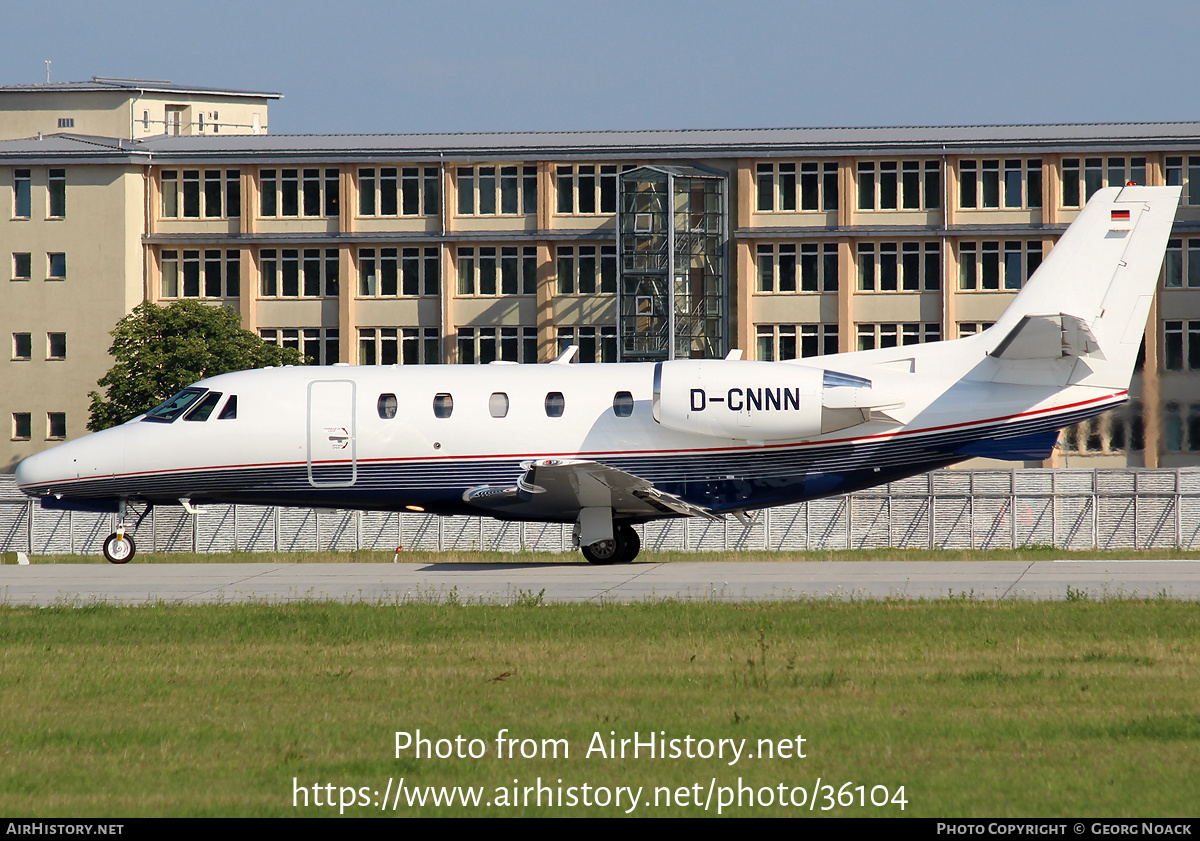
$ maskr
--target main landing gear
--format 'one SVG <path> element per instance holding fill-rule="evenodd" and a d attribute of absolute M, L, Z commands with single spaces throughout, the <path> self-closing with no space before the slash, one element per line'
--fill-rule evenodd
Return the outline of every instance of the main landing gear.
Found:
<path fill-rule="evenodd" d="M 640 550 L 640 538 L 637 532 L 631 525 L 623 523 L 613 523 L 613 538 L 595 542 L 589 545 L 582 545 L 581 550 L 588 563 L 603 565 L 632 562 Z"/>

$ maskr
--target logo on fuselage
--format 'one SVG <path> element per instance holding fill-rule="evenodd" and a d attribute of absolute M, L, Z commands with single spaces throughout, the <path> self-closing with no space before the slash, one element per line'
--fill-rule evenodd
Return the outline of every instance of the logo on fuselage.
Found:
<path fill-rule="evenodd" d="M 690 393 L 690 409 L 697 412 L 705 410 L 709 404 L 715 404 L 736 412 L 747 411 L 787 411 L 800 409 L 800 388 L 730 388 L 721 396 L 708 396 L 705 389 L 693 388 Z"/>

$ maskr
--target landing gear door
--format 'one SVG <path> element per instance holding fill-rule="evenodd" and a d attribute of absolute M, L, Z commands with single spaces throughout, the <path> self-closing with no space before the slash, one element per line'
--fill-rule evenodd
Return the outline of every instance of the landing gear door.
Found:
<path fill-rule="evenodd" d="M 346 487 L 354 485 L 356 480 L 355 395 L 355 384 L 351 381 L 318 381 L 308 384 L 308 449 L 307 458 L 309 483 L 316 487 Z"/>

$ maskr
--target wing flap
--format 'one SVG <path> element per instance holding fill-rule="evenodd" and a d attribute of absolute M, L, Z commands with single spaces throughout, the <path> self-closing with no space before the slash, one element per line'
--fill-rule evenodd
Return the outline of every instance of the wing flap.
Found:
<path fill-rule="evenodd" d="M 651 482 L 628 472 L 590 460 L 566 459 L 543 459 L 522 463 L 523 473 L 512 486 L 481 486 L 467 490 L 462 497 L 464 501 L 495 516 L 567 521 L 575 519 L 579 511 L 586 508 L 610 508 L 617 516 L 662 516 L 665 512 L 720 521 L 722 516 L 656 488 Z"/>

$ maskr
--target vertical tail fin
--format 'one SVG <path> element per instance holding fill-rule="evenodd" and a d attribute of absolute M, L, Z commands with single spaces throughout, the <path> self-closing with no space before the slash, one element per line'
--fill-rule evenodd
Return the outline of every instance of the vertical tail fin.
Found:
<path fill-rule="evenodd" d="M 1054 360 L 1068 382 L 1119 388 L 1127 387 L 1141 342 L 1182 188 L 1127 186 L 1102 189 L 1094 195 L 1020 293 L 988 333 L 995 337 L 989 354 L 1001 363 L 996 380 L 1023 381 L 1023 370 L 1038 361 Z"/>

